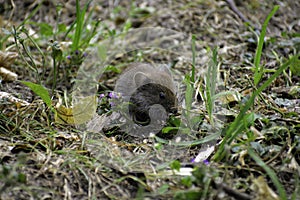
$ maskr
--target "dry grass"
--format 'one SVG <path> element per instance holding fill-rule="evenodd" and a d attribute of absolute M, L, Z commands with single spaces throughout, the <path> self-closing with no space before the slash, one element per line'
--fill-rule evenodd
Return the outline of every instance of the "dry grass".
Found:
<path fill-rule="evenodd" d="M 239 16 L 234 10 L 230 1 L 192 1 L 178 0 L 170 2 L 161 0 L 155 1 L 137 0 L 131 4 L 126 1 L 92 1 L 83 18 L 81 29 L 71 25 L 76 19 L 76 1 L 66 1 L 58 6 L 59 1 L 20 1 L 16 0 L 0 4 L 0 24 L 3 29 L 0 32 L 0 66 L 18 75 L 17 80 L 8 78 L 1 74 L 0 90 L 8 93 L 20 100 L 0 96 L 0 199 L 194 199 L 300 199 L 299 179 L 300 149 L 300 106 L 299 70 L 300 26 L 299 15 L 300 3 L 296 1 L 244 1 L 236 5 L 244 17 Z M 183 121 L 178 115 L 168 122 L 169 129 L 164 129 L 168 134 L 159 133 L 160 138 L 139 139 L 125 134 L 114 126 L 107 128 L 104 134 L 94 134 L 68 123 L 64 124 L 58 122 L 55 112 L 64 112 L 62 121 L 69 121 L 72 86 L 87 49 L 100 42 L 120 33 L 146 27 L 162 27 L 186 33 L 189 38 L 193 34 L 196 39 L 195 53 L 200 59 L 195 61 L 195 84 L 182 87 L 182 98 L 193 98 L 189 120 Z M 191 65 L 179 60 L 177 55 L 192 55 L 191 45 L 180 46 L 180 52 L 144 51 L 123 52 L 110 59 L 110 67 L 101 78 L 97 93 L 105 93 L 111 90 L 124 63 L 135 61 L 153 62 L 162 61 L 173 65 L 176 80 L 180 80 L 193 69 Z M 207 83 L 200 73 L 210 65 L 212 47 L 218 47 L 218 75 L 223 85 L 217 85 L 217 92 L 226 91 L 221 99 L 224 106 L 217 111 L 215 120 L 219 132 L 212 136 L 207 133 L 211 130 L 211 118 L 204 102 Z M 262 76 L 258 84 L 254 83 L 257 40 L 263 23 L 271 10 L 278 3 L 280 7 L 268 24 L 260 61 Z M 181 122 L 196 137 L 183 144 L 183 149 L 167 145 Z M 208 135 L 214 139 L 208 142 L 219 142 L 206 160 L 199 163 L 191 162 L 203 148 L 203 138 Z M 52 105 L 46 105 L 40 97 L 19 81 L 28 81 L 42 85 L 49 93 Z M 236 127 L 231 124 L 253 96 L 253 100 Z M 110 112 L 109 102 L 103 100 L 97 111 L 103 116 Z M 166 38 L 180 44 L 182 38 Z M 264 84 L 274 76 L 274 80 L 268 86 Z M 275 72 L 287 63 L 282 73 Z M 86 1 L 81 1 L 81 10 Z M 20 56 L 16 57 L 11 52 L 16 52 Z M 245 18 L 252 26 L 245 24 Z M 57 104 L 65 106 L 58 109 Z M 221 154 L 217 151 L 222 148 Z"/>

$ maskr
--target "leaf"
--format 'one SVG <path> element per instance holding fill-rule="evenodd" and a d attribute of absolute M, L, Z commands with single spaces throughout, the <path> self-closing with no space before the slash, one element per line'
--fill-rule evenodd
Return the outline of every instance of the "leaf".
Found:
<path fill-rule="evenodd" d="M 67 31 L 67 26 L 64 24 L 58 24 L 58 31 L 59 33 L 63 33 Z"/>
<path fill-rule="evenodd" d="M 300 86 L 292 86 L 288 92 L 289 95 L 293 96 L 293 98 L 298 99 L 296 98 L 300 98 Z M 299 76 L 300 74 L 300 68 L 299 70 Z M 300 64 L 299 65 L 300 67 Z"/>
<path fill-rule="evenodd" d="M 181 164 L 178 160 L 174 160 L 170 165 L 171 169 L 178 171 L 180 170 Z"/>
<path fill-rule="evenodd" d="M 105 72 L 110 72 L 121 73 L 121 70 L 118 68 L 112 65 L 109 65 L 105 67 Z"/>
<path fill-rule="evenodd" d="M 190 190 L 186 191 L 182 191 L 176 192 L 175 196 L 174 197 L 175 200 L 183 200 L 187 199 L 192 200 L 197 200 L 201 198 L 202 194 L 202 192 L 198 190 Z"/>
<path fill-rule="evenodd" d="M 40 27 L 40 31 L 42 35 L 47 36 L 52 36 L 53 34 L 53 27 L 47 23 L 40 23 L 39 25 Z"/>
<path fill-rule="evenodd" d="M 162 133 L 168 133 L 173 130 L 177 130 L 180 128 L 176 127 L 165 127 L 162 129 Z"/>
<path fill-rule="evenodd" d="M 75 102 L 71 108 L 63 107 L 65 106 L 61 105 L 56 106 L 57 112 L 56 116 L 55 117 L 56 122 L 62 123 L 75 124 L 82 124 L 87 122 L 91 120 L 96 112 L 97 105 L 97 101 L 95 96 L 88 96 L 81 99 L 76 99 L 79 101 Z"/>
<path fill-rule="evenodd" d="M 17 80 L 18 75 L 15 73 L 5 68 L 1 67 L 0 68 L 0 76 L 3 81 L 13 81 Z"/>
<path fill-rule="evenodd" d="M 173 116 L 170 116 L 169 120 L 168 121 L 169 124 L 171 124 L 171 126 L 176 127 L 180 127 L 181 123 L 181 120 L 180 119 Z"/>
<path fill-rule="evenodd" d="M 159 189 L 158 187 L 158 192 L 159 194 L 163 194 L 167 192 L 169 188 L 169 185 L 167 184 L 163 184 Z"/>
<path fill-rule="evenodd" d="M 21 183 L 26 183 L 26 179 L 27 181 L 26 176 L 26 175 L 22 173 L 19 173 L 18 176 L 18 182 Z"/>
<path fill-rule="evenodd" d="M 16 58 L 18 58 L 18 54 L 14 52 L 6 52 L 0 51 L 0 67 L 9 68 L 10 68 L 11 64 L 12 65 Z"/>
<path fill-rule="evenodd" d="M 56 123 L 65 124 L 74 124 L 73 110 L 72 108 L 68 108 L 62 105 L 58 106 L 60 107 L 56 107 L 56 111 L 57 111 L 55 114 L 55 121 Z"/>
<path fill-rule="evenodd" d="M 193 183 L 193 181 L 191 177 L 192 176 L 186 176 L 182 178 L 181 181 L 182 184 L 187 187 L 191 187 Z"/>
<path fill-rule="evenodd" d="M 25 81 L 21 81 L 21 83 L 22 83 L 31 89 L 34 93 L 40 97 L 41 97 L 41 98 L 48 107 L 51 107 L 51 99 L 49 93 L 46 88 L 45 88 L 41 85 L 30 82 Z"/>
<path fill-rule="evenodd" d="M 259 177 L 253 180 L 253 184 L 254 192 L 256 193 L 256 197 L 255 200 L 278 200 L 280 199 L 276 193 L 269 187 L 266 181 L 263 176 L 259 176 Z"/>
<path fill-rule="evenodd" d="M 298 57 L 293 57 L 292 60 L 290 67 L 290 69 L 293 75 L 300 76 L 300 58 Z"/>

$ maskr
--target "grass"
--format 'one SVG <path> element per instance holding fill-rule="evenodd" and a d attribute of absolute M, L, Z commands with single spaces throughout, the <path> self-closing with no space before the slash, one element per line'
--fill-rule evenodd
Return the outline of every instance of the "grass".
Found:
<path fill-rule="evenodd" d="M 208 67 L 207 73 L 205 77 L 206 81 L 205 90 L 205 103 L 207 112 L 208 112 L 210 122 L 214 127 L 214 121 L 213 116 L 215 100 L 215 95 L 217 87 L 218 80 L 217 78 L 219 71 L 218 69 L 219 65 L 217 59 L 217 50 L 215 47 L 212 52 L 212 57 Z"/>
<path fill-rule="evenodd" d="M 249 125 L 244 122 L 249 121 L 245 118 L 249 115 L 246 114 L 249 110 L 255 103 L 255 98 L 261 94 L 268 86 L 270 86 L 273 81 L 281 75 L 283 71 L 290 67 L 292 60 L 300 56 L 296 55 L 290 59 L 285 63 L 279 67 L 269 79 L 262 84 L 258 89 L 254 91 L 250 98 L 245 104 L 238 115 L 235 119 L 229 126 L 218 150 L 214 156 L 214 160 L 221 160 L 225 155 L 226 150 L 224 152 L 225 145 L 229 146 L 237 137 L 237 136 L 243 132 L 243 130 L 248 129 Z M 268 22 L 275 13 L 279 8 L 279 6 L 275 6 L 272 11 L 268 16 L 263 25 L 260 37 L 259 38 L 257 50 L 256 52 L 254 64 L 256 68 L 254 76 L 254 84 L 257 85 L 261 79 L 263 75 L 264 69 L 261 67 L 259 67 L 260 60 L 262 52 L 263 43 L 266 32 Z M 279 181 L 276 175 L 249 147 L 248 151 L 249 155 L 256 161 L 258 165 L 262 166 L 270 177 L 273 182 L 276 186 L 279 192 L 281 199 L 287 199 L 285 190 Z"/>
<path fill-rule="evenodd" d="M 247 128 L 247 126 L 242 126 L 244 127 L 239 128 L 241 124 L 245 124 L 242 122 L 247 121 L 245 117 L 246 112 L 254 105 L 255 98 L 265 90 L 283 71 L 289 67 L 291 63 L 291 59 L 290 59 L 279 68 L 268 80 L 264 82 L 264 84 L 255 91 L 253 93 L 250 98 L 243 107 L 239 114 L 238 115 L 235 119 L 230 125 L 217 152 L 214 157 L 217 160 L 221 160 L 224 156 L 224 147 L 226 143 L 230 145 L 233 140 L 242 132 L 242 130 Z M 298 58 L 299 55 L 294 56 Z"/>
<path fill-rule="evenodd" d="M 80 42 L 82 38 L 83 27 L 84 23 L 84 19 L 88 6 L 89 5 L 91 1 L 89 1 L 87 2 L 82 10 L 80 8 L 79 0 L 76 0 L 76 27 L 75 32 L 72 43 L 72 50 L 73 52 L 77 50 L 79 50 L 80 45 L 79 41 Z"/>
<path fill-rule="evenodd" d="M 259 36 L 257 48 L 256 53 L 254 60 L 255 71 L 254 78 L 254 85 L 257 86 L 260 81 L 262 77 L 264 72 L 264 68 L 262 64 L 262 66 L 260 66 L 262 50 L 263 49 L 264 39 L 266 34 L 267 28 L 267 26 L 269 22 L 272 17 L 276 12 L 279 8 L 279 7 L 280 6 L 276 5 L 269 14 L 263 24 L 262 29 Z"/>
<path fill-rule="evenodd" d="M 275 185 L 279 193 L 280 197 L 282 200 L 286 200 L 287 198 L 286 192 L 283 186 L 280 182 L 276 175 L 276 173 L 269 167 L 263 161 L 251 148 L 248 148 L 248 153 L 257 164 L 263 168 L 271 179 L 272 181 Z"/>
<path fill-rule="evenodd" d="M 226 153 L 225 146 L 231 146 L 231 143 L 242 133 L 249 128 L 251 124 L 253 124 L 255 119 L 253 115 L 256 113 L 250 112 L 248 115 L 247 113 L 255 103 L 256 97 L 260 95 L 265 89 L 289 67 L 295 59 L 299 58 L 300 54 L 298 54 L 290 58 L 275 71 L 273 75 L 258 88 L 259 89 L 254 88 L 255 90 L 249 99 L 242 108 L 235 120 L 231 123 L 226 131 L 225 136 L 222 141 L 222 142 L 213 158 L 214 160 L 219 161 L 223 159 Z M 217 80 L 216 81 L 217 67 L 218 66 L 217 59 L 217 50 L 214 48 L 210 66 L 209 64 L 208 71 L 206 77 L 206 81 L 205 92 L 206 90 L 205 101 L 206 109 L 208 113 L 210 121 L 213 125 L 213 119 L 212 117 L 216 86 Z M 255 71 L 254 76 L 254 85 L 257 86 L 263 76 L 265 71 L 263 67 L 264 66 L 260 66 L 260 62 L 268 23 L 272 17 L 280 7 L 276 5 L 269 14 L 264 22 L 258 41 L 257 49 L 254 60 Z M 252 158 L 266 171 L 277 188 L 281 199 L 287 199 L 286 193 L 284 187 L 280 183 L 274 171 L 269 168 L 253 151 L 250 146 L 247 151 Z M 192 40 L 193 62 L 192 66 L 193 66 L 191 75 L 185 79 L 187 88 L 185 98 L 187 114 L 191 108 L 192 99 L 192 95 L 195 90 L 190 83 L 191 81 L 193 83 L 195 79 L 195 57 L 195 38 L 193 35 Z M 186 145 L 199 144 L 199 142 L 194 141 L 194 143 L 187 142 L 183 144 Z"/>
<path fill-rule="evenodd" d="M 214 48 L 207 63 L 207 74 L 198 78 L 196 58 L 199 54 L 197 46 L 198 35 L 194 34 L 191 41 L 192 69 L 185 74 L 184 83 L 186 87 L 184 92 L 185 104 L 182 114 L 184 122 L 173 116 L 173 122 L 162 130 L 164 134 L 180 130 L 194 139 L 178 141 L 175 146 L 168 147 L 172 141 L 163 137 L 149 138 L 141 141 L 127 136 L 115 129 L 109 131 L 105 138 L 102 134 L 91 135 L 88 131 L 77 130 L 72 124 L 58 124 L 52 113 L 55 104 L 65 105 L 66 116 L 71 113 L 68 103 L 69 96 L 67 90 L 62 91 L 63 82 L 72 82 L 73 73 L 82 62 L 86 48 L 94 46 L 91 42 L 93 37 L 97 34 L 104 38 L 115 35 L 115 29 L 108 29 L 108 25 L 93 18 L 93 10 L 89 10 L 91 1 L 87 2 L 82 9 L 79 5 L 79 0 L 76 0 L 76 20 L 67 26 L 59 23 L 59 19 L 56 19 L 56 30 L 48 32 L 53 26 L 31 22 L 31 18 L 42 8 L 40 3 L 21 24 L 13 29 L 14 45 L 27 69 L 39 79 L 25 77 L 27 81 L 20 81 L 33 91 L 35 99 L 29 108 L 22 108 L 10 103 L 1 101 L 0 124 L 1 147 L 6 154 L 1 154 L 0 183 L 1 187 L 0 196 L 5 198 L 8 190 L 14 191 L 16 197 L 24 194 L 41 199 L 47 190 L 52 199 L 57 199 L 69 196 L 75 199 L 86 197 L 90 199 L 118 198 L 205 199 L 217 199 L 220 189 L 227 194 L 226 198 L 231 199 L 233 193 L 253 197 L 256 191 L 252 189 L 250 179 L 262 173 L 268 185 L 279 194 L 280 199 L 297 199 L 299 176 L 294 177 L 295 184 L 290 181 L 289 185 L 294 185 L 295 191 L 291 194 L 282 179 L 277 176 L 279 169 L 285 169 L 291 158 L 287 156 L 286 161 L 278 161 L 288 147 L 288 155 L 295 154 L 294 159 L 299 151 L 296 136 L 292 142 L 291 135 L 296 135 L 300 126 L 295 125 L 296 117 L 287 118 L 292 125 L 287 128 L 289 136 L 285 141 L 279 123 L 277 132 L 269 128 L 275 123 L 263 109 L 269 112 L 286 113 L 280 108 L 271 109 L 265 93 L 284 72 L 290 69 L 293 75 L 298 75 L 297 66 L 300 54 L 293 54 L 286 58 L 274 51 L 277 61 L 286 60 L 270 72 L 262 63 L 262 57 L 266 56 L 269 48 L 265 41 L 268 25 L 280 6 L 275 6 L 267 16 L 258 39 L 253 61 L 254 65 L 253 84 L 249 96 L 243 99 L 233 108 L 227 105 L 226 109 L 236 113 L 233 119 L 223 124 L 222 130 L 217 130 L 211 134 L 207 134 L 217 122 L 216 101 L 222 97 L 234 93 L 233 91 L 218 92 L 218 78 L 226 61 L 224 53 L 218 54 L 222 49 Z M 199 152 L 204 145 L 223 137 L 215 152 L 205 162 L 197 164 L 190 162 Z M 33 38 L 24 26 L 28 24 L 40 25 L 42 32 L 39 39 Z M 204 111 L 193 107 L 198 104 L 195 98 L 197 82 L 202 83 L 200 90 L 204 101 Z M 280 146 L 282 142 L 291 142 L 274 156 L 270 151 L 260 152 L 267 146 Z M 52 38 L 57 39 L 49 44 L 51 52 L 46 52 L 41 38 L 46 39 Z M 125 32 L 133 28 L 129 17 L 119 30 Z M 72 45 L 62 50 L 59 40 L 70 40 Z M 271 131 L 273 135 L 269 140 L 260 138 L 255 134 L 263 134 L 267 137 L 266 131 Z M 13 152 L 24 152 L 25 157 L 17 157 L 4 147 L 11 147 Z M 126 55 L 110 63 L 112 68 L 116 66 L 114 62 L 126 63 Z M 188 175 L 177 175 L 186 167 L 193 171 Z M 121 17 L 123 7 L 119 7 L 115 17 Z M 52 61 L 53 73 L 49 72 L 46 68 Z M 9 42 L 2 38 L 0 42 L 2 47 Z M 169 151 L 175 157 L 171 160 L 167 160 Z M 153 162 L 147 162 L 146 156 L 154 157 Z M 252 142 L 260 143 L 260 149 L 254 147 Z M 42 60 L 42 70 L 39 66 L 37 60 Z M 139 59 L 147 61 L 144 53 Z M 260 110 L 255 108 L 262 105 L 267 106 Z M 57 15 L 59 16 L 61 7 L 57 7 Z M 53 82 L 47 83 L 47 79 L 53 78 Z M 154 14 L 147 12 L 147 18 Z M 218 183 L 221 179 L 226 186 Z M 19 37 L 25 33 L 26 39 Z M 41 97 L 43 103 L 35 97 Z M 239 71 L 232 67 L 232 72 Z M 159 165 L 155 165 L 154 161 L 158 163 L 163 160 Z M 292 76 L 286 72 L 285 77 Z M 131 5 L 132 10 L 138 8 Z"/>

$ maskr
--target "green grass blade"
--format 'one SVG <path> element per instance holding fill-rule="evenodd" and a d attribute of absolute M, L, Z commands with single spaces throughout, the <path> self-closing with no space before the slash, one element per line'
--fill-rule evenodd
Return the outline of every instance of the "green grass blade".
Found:
<path fill-rule="evenodd" d="M 76 0 L 76 25 L 75 34 L 73 40 L 72 47 L 72 51 L 78 50 L 79 43 L 82 31 L 82 27 L 83 23 L 84 13 L 83 15 L 84 12 L 80 10 L 80 7 L 79 0 Z"/>
<path fill-rule="evenodd" d="M 263 24 L 259 39 L 258 44 L 256 51 L 256 53 L 254 61 L 255 71 L 254 78 L 254 82 L 255 86 L 258 84 L 263 74 L 264 70 L 262 66 L 260 68 L 260 63 L 262 51 L 263 46 L 264 42 L 264 39 L 266 34 L 267 26 L 269 22 L 272 17 L 276 12 L 279 8 L 279 7 L 280 6 L 276 5 L 269 14 Z"/>
<path fill-rule="evenodd" d="M 191 78 L 191 82 L 194 83 L 195 79 L 195 70 L 196 60 L 195 62 L 196 55 L 195 42 L 196 38 L 195 35 L 192 35 L 192 71 Z"/>
<path fill-rule="evenodd" d="M 82 10 L 80 9 L 80 5 L 79 0 L 76 0 L 76 25 L 75 34 L 73 40 L 72 47 L 72 51 L 78 50 L 79 49 L 79 45 L 81 38 L 84 22 L 84 17 L 89 4 L 92 1 L 87 2 Z"/>
<path fill-rule="evenodd" d="M 205 100 L 206 106 L 207 111 L 209 116 L 210 122 L 212 125 L 214 124 L 212 115 L 214 110 L 214 103 L 215 97 L 214 99 L 216 87 L 217 81 L 218 66 L 217 55 L 217 48 L 214 48 L 212 52 L 212 58 L 210 63 L 208 67 L 208 71 L 206 75 L 206 87 L 205 85 L 206 96 Z"/>
<path fill-rule="evenodd" d="M 178 142 L 174 143 L 174 146 L 188 147 L 197 145 L 202 144 L 204 144 L 209 142 L 214 141 L 220 136 L 220 133 L 218 132 L 211 134 L 203 138 L 196 140 L 190 141 L 186 141 Z"/>
<path fill-rule="evenodd" d="M 263 168 L 268 175 L 269 176 L 276 187 L 279 193 L 281 200 L 285 200 L 287 199 L 286 192 L 284 188 L 278 179 L 275 172 L 263 162 L 263 160 L 250 148 L 247 149 L 248 153 L 251 157 L 259 166 Z"/>
<path fill-rule="evenodd" d="M 186 85 L 185 102 L 186 111 L 185 113 L 187 118 L 189 119 L 190 117 L 190 113 L 193 97 L 193 93 L 194 89 L 190 80 L 190 76 L 186 75 L 188 76 L 186 76 L 184 81 Z"/>

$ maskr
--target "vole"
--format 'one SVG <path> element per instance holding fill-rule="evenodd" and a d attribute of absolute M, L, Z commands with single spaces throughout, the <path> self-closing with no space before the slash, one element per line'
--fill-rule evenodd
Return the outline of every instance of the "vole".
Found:
<path fill-rule="evenodd" d="M 151 107 L 156 104 L 160 104 L 165 109 L 167 113 L 175 113 L 177 110 L 177 102 L 175 86 L 172 77 L 170 70 L 166 66 L 162 65 L 157 67 L 146 63 L 133 63 L 124 71 L 118 80 L 115 86 L 115 91 L 121 94 L 124 101 L 129 103 L 128 108 L 129 114 L 132 118 L 135 123 L 141 125 L 146 125 L 150 123 L 149 111 Z"/>

